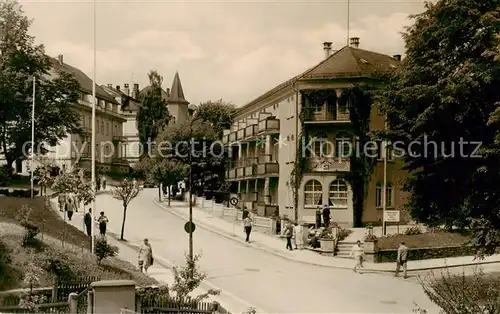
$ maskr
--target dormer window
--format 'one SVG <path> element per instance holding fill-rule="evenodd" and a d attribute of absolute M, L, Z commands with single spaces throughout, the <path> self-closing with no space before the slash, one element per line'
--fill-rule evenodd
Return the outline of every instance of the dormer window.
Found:
<path fill-rule="evenodd" d="M 361 58 L 360 61 L 366 64 L 368 64 L 370 63 L 366 60 Z"/>

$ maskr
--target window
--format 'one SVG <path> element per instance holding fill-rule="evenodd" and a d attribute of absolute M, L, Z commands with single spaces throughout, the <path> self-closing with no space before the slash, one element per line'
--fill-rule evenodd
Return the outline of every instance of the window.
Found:
<path fill-rule="evenodd" d="M 109 124 L 107 121 L 106 126 L 106 135 L 109 136 L 109 132 L 110 128 L 109 129 Z"/>
<path fill-rule="evenodd" d="M 333 208 L 347 208 L 347 199 L 348 197 L 347 192 L 348 194 L 347 184 L 342 180 L 339 179 L 334 181 L 330 184 L 329 191 L 329 199 L 330 203 Z"/>
<path fill-rule="evenodd" d="M 323 107 L 324 103 L 315 103 L 313 106 L 313 108 L 316 113 L 321 112 L 323 111 Z"/>
<path fill-rule="evenodd" d="M 114 134 L 112 135 L 117 136 L 118 136 L 118 134 L 117 125 L 114 125 Z"/>
<path fill-rule="evenodd" d="M 339 133 L 336 138 L 336 157 L 341 157 L 345 158 L 348 157 L 352 154 L 352 150 L 350 138 L 349 138 L 348 134 L 343 133 Z"/>
<path fill-rule="evenodd" d="M 392 161 L 393 159 L 393 151 L 392 146 L 389 142 L 381 141 L 377 141 L 377 156 L 378 160 L 383 160 L 387 154 L 387 160 Z M 386 151 L 384 151 L 384 149 L 386 146 Z"/>
<path fill-rule="evenodd" d="M 320 182 L 316 180 L 310 180 L 305 184 L 304 191 L 304 202 L 305 206 L 307 206 L 311 207 L 311 206 L 315 207 L 319 205 L 322 205 L 322 187 Z"/>
<path fill-rule="evenodd" d="M 329 155 L 328 148 L 329 148 L 328 141 L 326 133 L 317 133 L 313 140 L 313 146 L 314 156 L 312 157 L 325 157 Z"/>
<path fill-rule="evenodd" d="M 99 120 L 96 120 L 96 134 L 99 133 Z"/>
<path fill-rule="evenodd" d="M 104 134 L 104 122 L 101 122 L 101 134 Z"/>
<path fill-rule="evenodd" d="M 88 127 L 91 128 L 92 128 L 92 119 L 90 116 L 88 119 L 89 124 L 88 122 Z"/>
<path fill-rule="evenodd" d="M 384 205 L 382 201 L 383 199 L 383 184 L 379 183 L 376 187 L 376 193 L 375 197 L 376 197 L 375 203 L 377 208 L 381 208 Z M 392 184 L 388 183 L 386 189 L 387 187 L 386 203 L 386 207 L 389 208 L 393 206 L 393 195 Z"/>

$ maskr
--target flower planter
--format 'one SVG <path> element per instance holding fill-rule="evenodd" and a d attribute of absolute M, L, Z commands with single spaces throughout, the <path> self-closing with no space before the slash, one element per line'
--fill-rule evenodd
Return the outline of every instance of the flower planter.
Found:
<path fill-rule="evenodd" d="M 335 247 L 335 243 L 334 239 L 321 238 L 319 239 L 320 245 L 320 247 L 322 251 L 330 252 L 334 252 Z"/>
<path fill-rule="evenodd" d="M 376 251 L 377 249 L 377 242 L 379 241 L 366 241 L 365 239 L 363 247 L 364 248 L 364 252 L 368 252 L 372 253 Z"/>

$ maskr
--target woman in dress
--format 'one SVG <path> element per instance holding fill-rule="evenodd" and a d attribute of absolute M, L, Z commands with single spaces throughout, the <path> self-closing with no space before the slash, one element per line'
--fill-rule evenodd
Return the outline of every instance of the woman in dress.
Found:
<path fill-rule="evenodd" d="M 138 261 L 138 265 L 141 272 L 147 273 L 148 268 L 152 265 L 153 258 L 152 253 L 152 248 L 147 238 L 146 238 L 140 248 L 139 252 Z"/>
<path fill-rule="evenodd" d="M 294 229 L 295 239 L 295 248 L 298 249 L 303 249 L 304 245 L 304 238 L 302 226 L 298 225 L 300 224 L 295 223 Z"/>

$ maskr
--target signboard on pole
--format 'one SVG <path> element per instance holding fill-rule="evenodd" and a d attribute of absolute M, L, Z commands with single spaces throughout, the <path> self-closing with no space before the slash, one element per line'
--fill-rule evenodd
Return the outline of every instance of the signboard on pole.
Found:
<path fill-rule="evenodd" d="M 384 212 L 384 221 L 387 222 L 400 222 L 400 211 L 396 210 L 387 210 L 385 211 Z"/>

